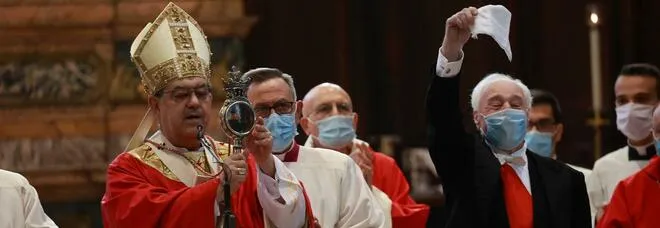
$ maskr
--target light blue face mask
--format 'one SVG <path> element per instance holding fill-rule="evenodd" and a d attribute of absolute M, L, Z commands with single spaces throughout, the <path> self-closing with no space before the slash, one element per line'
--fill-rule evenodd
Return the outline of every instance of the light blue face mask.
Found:
<path fill-rule="evenodd" d="M 655 142 L 656 155 L 659 156 L 660 156 L 660 139 L 656 139 Z"/>
<path fill-rule="evenodd" d="M 338 115 L 332 116 L 316 122 L 319 133 L 318 140 L 322 145 L 331 148 L 337 149 L 346 146 L 351 143 L 355 139 L 356 135 L 353 124 L 353 116 Z"/>
<path fill-rule="evenodd" d="M 527 128 L 527 122 L 528 122 L 526 114 L 523 110 L 513 109 L 506 109 L 483 117 L 486 124 L 486 131 L 484 136 L 488 144 L 500 150 L 511 150 L 522 143 L 525 137 Z"/>
<path fill-rule="evenodd" d="M 526 133 L 525 141 L 529 150 L 541 156 L 550 157 L 552 152 L 553 142 L 553 138 L 552 140 L 553 135 L 552 133 L 540 132 L 534 130 Z"/>
<path fill-rule="evenodd" d="M 295 135 L 297 135 L 297 130 L 295 122 L 295 118 L 293 114 L 286 114 L 280 115 L 273 112 L 270 116 L 265 119 L 265 124 L 266 128 L 270 131 L 273 138 L 273 143 L 272 148 L 273 152 L 278 153 L 283 152 L 292 142 Z"/>

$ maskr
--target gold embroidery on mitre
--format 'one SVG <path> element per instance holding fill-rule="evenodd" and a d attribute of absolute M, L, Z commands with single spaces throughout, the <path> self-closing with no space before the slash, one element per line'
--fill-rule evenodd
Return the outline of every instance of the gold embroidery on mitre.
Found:
<path fill-rule="evenodd" d="M 146 144 L 140 146 L 128 152 L 128 153 L 136 158 L 145 164 L 155 169 L 161 173 L 169 179 L 176 181 L 180 181 L 174 174 L 162 161 L 155 153 L 153 150 L 153 148 Z"/>
<path fill-rule="evenodd" d="M 210 74 L 208 65 L 202 62 L 200 58 L 196 56 L 188 56 L 184 58 L 180 57 L 176 57 L 159 64 L 151 69 L 145 72 L 142 77 L 142 81 L 145 87 L 145 91 L 149 94 L 153 94 L 163 88 L 172 81 L 190 77 L 201 77 L 208 80 Z"/>
<path fill-rule="evenodd" d="M 169 3 L 153 23 L 147 25 L 148 30 L 141 40 L 139 35 L 134 42 L 140 42 L 131 57 L 132 60 L 136 65 L 140 73 L 145 92 L 152 94 L 162 89 L 169 83 L 175 80 L 191 77 L 199 77 L 209 80 L 210 76 L 210 71 L 209 62 L 211 53 L 209 44 L 199 24 L 188 14 L 184 10 L 172 3 Z M 148 56 L 141 55 L 145 52 L 145 48 L 153 39 L 158 44 L 162 44 L 159 46 L 148 46 L 152 49 L 174 49 L 176 55 L 155 65 L 150 68 L 145 63 L 145 57 L 156 59 L 162 58 L 162 56 L 153 57 L 154 50 L 146 50 L 152 55 Z M 156 31 L 162 26 L 168 26 L 169 34 L 165 35 L 161 33 L 160 36 L 155 36 Z M 196 47 L 194 40 L 198 44 L 202 44 L 201 47 Z M 193 37 L 192 33 L 195 33 L 197 40 Z M 162 52 L 167 54 L 167 50 Z M 195 28 L 191 30 L 191 26 Z"/>

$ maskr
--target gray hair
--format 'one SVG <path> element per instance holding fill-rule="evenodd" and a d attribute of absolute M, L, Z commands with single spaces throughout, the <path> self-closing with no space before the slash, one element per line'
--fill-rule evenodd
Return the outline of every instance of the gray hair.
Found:
<path fill-rule="evenodd" d="M 250 70 L 242 75 L 241 79 L 248 81 L 250 84 L 255 83 L 261 83 L 274 78 L 281 78 L 286 82 L 289 87 L 292 94 L 293 100 L 296 101 L 297 99 L 296 91 L 294 85 L 294 81 L 292 76 L 288 74 L 284 73 L 278 69 L 274 68 L 257 68 Z"/>
<path fill-rule="evenodd" d="M 481 80 L 477 84 L 474 88 L 471 95 L 471 106 L 473 111 L 477 111 L 480 100 L 483 94 L 487 88 L 495 82 L 500 81 L 508 81 L 512 82 L 522 89 L 524 97 L 525 103 L 525 108 L 530 108 L 532 105 L 532 97 L 531 93 L 529 89 L 523 82 L 508 75 L 499 73 L 494 73 L 488 75 Z"/>

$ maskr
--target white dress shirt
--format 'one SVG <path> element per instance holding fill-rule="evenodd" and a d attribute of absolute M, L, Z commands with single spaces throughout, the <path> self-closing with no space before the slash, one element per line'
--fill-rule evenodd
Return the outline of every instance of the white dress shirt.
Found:
<path fill-rule="evenodd" d="M 3 170 L 0 169 L 0 228 L 15 228 L 19 227 L 32 228 L 56 228 L 58 227 L 44 212 L 37 193 L 33 186 L 30 185 L 27 179 L 20 174 Z"/>
<path fill-rule="evenodd" d="M 526 154 L 527 147 L 525 142 L 522 148 L 514 152 L 509 155 L 499 152 L 494 152 L 495 157 L 497 158 L 501 165 L 510 165 L 516 173 L 519 178 L 524 185 L 530 195 L 532 194 L 531 189 L 531 185 L 528 167 L 528 160 Z M 519 157 L 523 159 L 524 163 L 520 164 L 511 163 L 506 161 L 511 157 Z M 492 149 L 493 151 L 497 151 L 496 149 Z"/>
<path fill-rule="evenodd" d="M 449 62 L 447 58 L 441 53 L 440 48 L 438 51 L 438 57 L 436 67 L 436 75 L 442 77 L 452 77 L 457 75 L 460 71 L 462 66 L 464 54 L 462 50 L 460 51 L 459 56 L 459 60 L 453 62 Z"/>

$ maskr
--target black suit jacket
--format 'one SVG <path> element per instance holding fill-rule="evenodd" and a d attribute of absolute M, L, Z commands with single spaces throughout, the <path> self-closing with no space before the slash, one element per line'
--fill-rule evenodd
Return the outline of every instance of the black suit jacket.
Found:
<path fill-rule="evenodd" d="M 509 227 L 500 175 L 500 164 L 480 135 L 468 134 L 464 128 L 459 103 L 459 76 L 444 78 L 437 77 L 434 70 L 432 82 L 427 95 L 427 107 L 429 122 L 429 151 L 436 168 L 443 181 L 443 186 L 446 196 L 446 207 L 447 219 L 445 227 Z M 577 227 L 584 228 L 591 227 L 589 204 L 583 174 L 557 161 L 526 151 L 532 194 L 534 227 L 545 227 L 562 228 Z"/>

